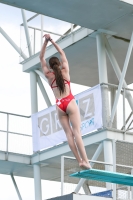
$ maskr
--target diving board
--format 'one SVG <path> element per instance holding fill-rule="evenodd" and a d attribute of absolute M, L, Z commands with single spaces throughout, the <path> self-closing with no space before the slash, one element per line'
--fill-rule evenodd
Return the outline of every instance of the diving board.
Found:
<path fill-rule="evenodd" d="M 108 182 L 112 183 L 125 185 L 132 186 L 133 186 L 133 175 L 123 174 L 124 173 L 119 173 L 108 171 L 92 169 L 88 170 L 85 170 L 71 174 L 70 173 L 70 177 L 82 178 L 87 179 L 95 180 L 104 182 Z"/>

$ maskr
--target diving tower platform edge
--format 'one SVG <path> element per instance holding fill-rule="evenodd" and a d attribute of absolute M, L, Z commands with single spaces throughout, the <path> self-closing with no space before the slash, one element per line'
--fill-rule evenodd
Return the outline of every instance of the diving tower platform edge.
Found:
<path fill-rule="evenodd" d="M 90 169 L 89 170 L 85 170 L 81 171 L 71 174 L 70 173 L 70 177 L 81 178 L 95 180 L 106 182 L 108 182 L 118 184 L 124 185 L 133 186 L 133 175 L 131 175 L 120 173 L 113 172 L 100 170 Z"/>

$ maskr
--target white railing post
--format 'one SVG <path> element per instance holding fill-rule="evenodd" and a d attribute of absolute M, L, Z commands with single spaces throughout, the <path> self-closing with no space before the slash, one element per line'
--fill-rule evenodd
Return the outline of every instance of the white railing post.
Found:
<path fill-rule="evenodd" d="M 35 55 L 35 43 L 36 39 L 35 41 L 36 37 L 36 29 L 34 29 L 34 46 L 33 44 L 34 48 L 33 51 Z"/>
<path fill-rule="evenodd" d="M 64 193 L 64 156 L 61 156 L 61 197 Z"/>
<path fill-rule="evenodd" d="M 6 149 L 6 160 L 8 160 L 8 145 L 9 141 L 8 143 L 9 139 L 9 114 L 7 114 L 7 136 Z"/>
<path fill-rule="evenodd" d="M 125 140 L 126 134 L 126 126 L 125 113 L 125 88 L 123 88 L 123 129 L 125 132 L 124 131 L 124 135 L 123 139 Z"/>
<path fill-rule="evenodd" d="M 45 16 L 41 15 L 41 48 L 43 44 L 43 30 L 44 26 L 43 28 L 44 21 L 44 17 Z"/>

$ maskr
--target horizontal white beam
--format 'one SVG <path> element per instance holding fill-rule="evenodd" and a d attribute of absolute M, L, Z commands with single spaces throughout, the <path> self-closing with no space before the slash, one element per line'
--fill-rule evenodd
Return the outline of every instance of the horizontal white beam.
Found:
<path fill-rule="evenodd" d="M 30 159 L 31 155 L 27 155 L 16 153 L 10 153 L 9 151 L 8 156 L 8 161 L 7 161 L 6 161 L 5 156 L 6 154 L 6 152 L 2 151 L 0 151 L 0 159 L 1 161 L 5 161 L 8 162 L 9 161 L 10 162 L 12 162 L 24 164 L 28 164 L 29 165 L 31 160 Z"/>

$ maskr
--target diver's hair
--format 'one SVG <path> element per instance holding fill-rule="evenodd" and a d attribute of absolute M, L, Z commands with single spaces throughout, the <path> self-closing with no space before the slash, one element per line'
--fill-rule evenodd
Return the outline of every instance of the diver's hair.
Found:
<path fill-rule="evenodd" d="M 65 85 L 64 81 L 60 68 L 60 62 L 58 58 L 56 57 L 51 57 L 49 60 L 49 64 L 50 66 L 53 70 L 55 74 L 56 83 L 60 92 L 60 95 L 65 92 Z"/>

